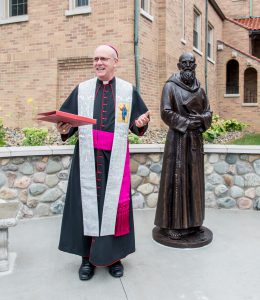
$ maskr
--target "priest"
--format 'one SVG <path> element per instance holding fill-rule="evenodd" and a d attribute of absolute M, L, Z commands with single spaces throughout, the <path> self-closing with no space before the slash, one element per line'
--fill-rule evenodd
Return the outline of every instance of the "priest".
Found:
<path fill-rule="evenodd" d="M 87 125 L 74 128 L 68 123 L 58 123 L 57 128 L 61 135 L 63 142 L 77 131 L 79 137 L 75 147 L 68 184 L 61 229 L 59 249 L 63 251 L 81 256 L 82 261 L 79 271 L 79 280 L 88 280 L 93 277 L 96 266 L 106 266 L 113 277 L 122 277 L 124 270 L 121 260 L 135 251 L 134 229 L 130 182 L 130 160 L 128 140 L 127 141 L 129 129 L 134 133 L 140 136 L 147 130 L 149 119 L 149 112 L 139 93 L 130 83 L 114 76 L 118 61 L 118 52 L 116 48 L 110 45 L 99 45 L 94 52 L 93 65 L 96 77 L 81 83 L 75 88 L 59 110 L 96 119 L 96 125 Z"/>

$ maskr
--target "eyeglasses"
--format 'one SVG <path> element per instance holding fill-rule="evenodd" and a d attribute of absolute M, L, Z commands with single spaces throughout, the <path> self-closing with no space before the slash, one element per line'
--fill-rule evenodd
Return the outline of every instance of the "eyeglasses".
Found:
<path fill-rule="evenodd" d="M 105 57 L 94 57 L 93 60 L 94 62 L 98 62 L 100 60 L 103 64 L 103 62 L 107 62 L 109 59 L 113 59 L 115 58 Z"/>

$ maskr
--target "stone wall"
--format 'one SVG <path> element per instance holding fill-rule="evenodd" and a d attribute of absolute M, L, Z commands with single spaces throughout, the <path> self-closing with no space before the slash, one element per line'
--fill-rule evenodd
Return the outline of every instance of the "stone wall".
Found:
<path fill-rule="evenodd" d="M 69 172 L 73 150 L 73 146 L 40 147 L 0 148 L 0 203 L 19 201 L 23 204 L 20 217 L 40 217 L 61 214 L 63 210 Z M 218 208 L 260 209 L 260 146 L 237 146 L 205 145 L 205 183 L 206 207 Z M 131 145 L 130 151 L 131 155 L 132 195 L 134 208 L 154 208 L 157 203 L 164 145 Z"/>
<path fill-rule="evenodd" d="M 237 207 L 240 209 L 248 209 L 253 208 L 259 210 L 260 208 L 260 155 L 257 154 L 232 153 L 222 154 L 213 153 L 205 156 L 205 175 L 206 205 L 209 207 L 213 207 L 228 208 Z"/>

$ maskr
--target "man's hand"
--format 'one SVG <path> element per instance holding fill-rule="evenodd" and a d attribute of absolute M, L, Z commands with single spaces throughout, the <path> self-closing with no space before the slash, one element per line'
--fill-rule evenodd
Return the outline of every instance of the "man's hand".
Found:
<path fill-rule="evenodd" d="M 70 125 L 72 124 L 62 122 L 58 122 L 60 123 L 57 123 L 57 129 L 60 134 L 68 134 L 68 133 L 72 126 Z"/>
<path fill-rule="evenodd" d="M 140 128 L 148 124 L 150 120 L 150 112 L 148 111 L 140 116 L 139 117 L 139 118 L 135 120 L 135 125 L 139 128 Z"/>

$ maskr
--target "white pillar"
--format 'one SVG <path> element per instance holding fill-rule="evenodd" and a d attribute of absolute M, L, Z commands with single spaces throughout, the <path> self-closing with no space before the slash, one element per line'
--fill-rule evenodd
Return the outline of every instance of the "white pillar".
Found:
<path fill-rule="evenodd" d="M 0 272 L 8 271 L 9 267 L 8 249 L 8 228 L 0 228 Z"/>

